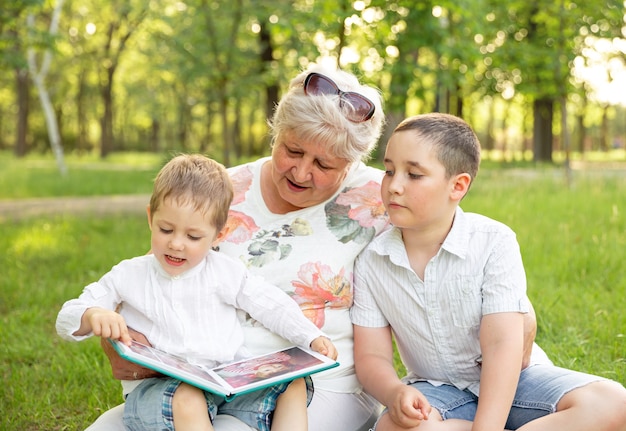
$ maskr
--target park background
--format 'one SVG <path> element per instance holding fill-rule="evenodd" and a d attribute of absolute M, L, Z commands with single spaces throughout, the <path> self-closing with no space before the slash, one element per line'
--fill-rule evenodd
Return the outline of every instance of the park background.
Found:
<path fill-rule="evenodd" d="M 449 112 L 467 119 L 481 139 L 484 161 L 476 183 L 463 203 L 464 210 L 480 212 L 510 225 L 518 234 L 528 275 L 529 294 L 538 313 L 538 341 L 558 365 L 605 376 L 626 384 L 626 271 L 624 267 L 626 244 L 626 4 L 622 1 L 388 1 L 300 0 L 296 1 L 206 0 L 13 0 L 0 6 L 0 204 L 43 198 L 50 203 L 74 196 L 101 197 L 111 208 L 79 211 L 67 205 L 55 213 L 0 215 L 0 325 L 0 430 L 81 430 L 105 410 L 121 402 L 121 392 L 95 339 L 76 344 L 61 341 L 54 332 L 54 320 L 61 305 L 123 258 L 145 253 L 150 245 L 143 203 L 134 211 L 116 211 L 112 195 L 145 196 L 159 167 L 175 152 L 202 152 L 229 166 L 269 154 L 266 120 L 290 79 L 310 62 L 323 61 L 353 72 L 364 82 L 379 88 L 385 100 L 386 132 L 371 163 L 377 165 L 388 133 L 404 116 L 431 111 Z"/>

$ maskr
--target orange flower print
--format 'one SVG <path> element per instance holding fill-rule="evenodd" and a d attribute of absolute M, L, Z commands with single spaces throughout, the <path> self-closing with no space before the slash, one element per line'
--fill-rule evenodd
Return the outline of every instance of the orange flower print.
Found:
<path fill-rule="evenodd" d="M 343 243 L 354 241 L 361 244 L 368 244 L 374 236 L 386 227 L 388 220 L 380 194 L 380 184 L 373 180 L 361 187 L 355 188 L 347 188 L 325 207 L 328 229 Z"/>
<path fill-rule="evenodd" d="M 343 267 L 338 273 L 334 273 L 328 265 L 324 265 L 319 262 L 314 263 L 310 262 L 303 265 L 298 272 L 299 280 L 291 281 L 295 289 L 293 299 L 299 304 L 302 309 L 304 314 L 319 327 L 323 327 L 325 320 L 325 308 L 348 308 L 352 303 L 352 295 L 351 280 L 345 276 L 345 270 Z"/>
<path fill-rule="evenodd" d="M 253 175 L 248 166 L 239 170 L 231 176 L 231 180 L 233 184 L 234 194 L 233 200 L 231 205 L 236 205 L 244 201 L 245 194 L 248 190 L 252 182 Z"/>
<path fill-rule="evenodd" d="M 259 229 L 252 218 L 245 214 L 234 210 L 230 210 L 227 222 L 222 231 L 223 235 L 223 241 L 226 241 L 238 244 L 242 243 L 251 239 L 254 233 L 258 231 Z"/>
<path fill-rule="evenodd" d="M 385 210 L 380 193 L 380 184 L 374 181 L 371 181 L 361 187 L 353 188 L 341 193 L 336 200 L 337 204 L 351 207 L 348 213 L 350 218 L 359 222 L 360 226 L 367 228 L 374 227 L 378 230 L 384 227 L 387 223 L 387 219 L 385 215 Z"/>

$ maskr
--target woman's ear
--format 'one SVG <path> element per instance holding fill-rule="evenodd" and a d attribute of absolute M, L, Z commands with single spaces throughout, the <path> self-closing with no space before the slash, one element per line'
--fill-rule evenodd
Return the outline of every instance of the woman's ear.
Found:
<path fill-rule="evenodd" d="M 470 174 L 466 173 L 462 173 L 453 177 L 452 182 L 452 189 L 451 198 L 457 202 L 461 200 L 465 196 L 469 189 L 472 179 Z"/>

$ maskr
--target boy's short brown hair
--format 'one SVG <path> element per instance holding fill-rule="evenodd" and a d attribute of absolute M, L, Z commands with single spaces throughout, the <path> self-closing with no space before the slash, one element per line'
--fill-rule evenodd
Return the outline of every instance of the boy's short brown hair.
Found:
<path fill-rule="evenodd" d="M 196 154 L 191 155 L 182 154 L 173 158 L 160 170 L 155 179 L 152 195 L 150 201 L 150 212 L 152 216 L 166 199 L 171 199 L 178 204 L 185 204 L 192 203 L 196 209 L 204 214 L 209 214 L 213 219 L 214 226 L 219 232 L 227 221 L 228 213 L 234 194 L 231 179 L 223 165 L 205 156 Z"/>
<path fill-rule="evenodd" d="M 473 181 L 478 172 L 480 161 L 480 142 L 469 124 L 462 119 L 453 115 L 441 113 L 428 113 L 406 118 L 396 127 L 393 133 L 405 131 L 413 131 L 418 138 L 422 138 L 433 146 L 437 158 L 444 167 L 448 178 L 461 173 L 468 173 Z"/>

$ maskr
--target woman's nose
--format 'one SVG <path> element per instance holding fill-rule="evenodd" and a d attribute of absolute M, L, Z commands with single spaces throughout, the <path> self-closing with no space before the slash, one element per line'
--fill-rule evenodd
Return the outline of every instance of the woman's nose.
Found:
<path fill-rule="evenodd" d="M 303 183 L 310 180 L 311 174 L 312 163 L 308 161 L 304 160 L 300 160 L 298 164 L 295 165 L 292 169 L 292 176 L 296 182 Z"/>

